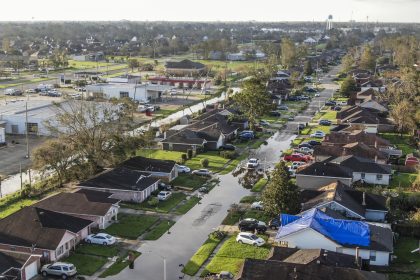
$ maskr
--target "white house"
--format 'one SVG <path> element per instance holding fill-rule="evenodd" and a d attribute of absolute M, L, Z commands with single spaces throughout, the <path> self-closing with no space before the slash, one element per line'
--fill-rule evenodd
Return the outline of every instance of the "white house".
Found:
<path fill-rule="evenodd" d="M 390 256 L 393 251 L 393 233 L 388 225 L 376 225 L 358 221 L 333 219 L 316 208 L 300 216 L 281 215 L 281 226 L 276 236 L 276 240 L 281 246 L 302 249 L 322 249 L 361 257 L 372 265 L 381 266 L 389 266 Z"/>

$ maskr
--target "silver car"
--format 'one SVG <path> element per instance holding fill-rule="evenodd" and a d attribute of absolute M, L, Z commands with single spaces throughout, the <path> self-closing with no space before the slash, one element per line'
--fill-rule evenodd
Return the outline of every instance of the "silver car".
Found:
<path fill-rule="evenodd" d="M 43 277 L 47 277 L 49 275 L 59 276 L 63 279 L 67 279 L 77 274 L 77 272 L 76 268 L 73 264 L 61 262 L 56 262 L 56 263 L 44 265 L 41 269 L 41 273 Z"/>

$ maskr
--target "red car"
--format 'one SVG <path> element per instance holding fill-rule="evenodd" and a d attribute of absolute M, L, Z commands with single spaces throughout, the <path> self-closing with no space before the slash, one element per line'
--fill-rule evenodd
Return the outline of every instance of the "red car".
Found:
<path fill-rule="evenodd" d="M 297 153 L 292 153 L 294 154 L 284 156 L 283 160 L 284 159 L 286 161 L 294 161 L 307 162 L 311 160 L 311 157 L 309 156 Z"/>

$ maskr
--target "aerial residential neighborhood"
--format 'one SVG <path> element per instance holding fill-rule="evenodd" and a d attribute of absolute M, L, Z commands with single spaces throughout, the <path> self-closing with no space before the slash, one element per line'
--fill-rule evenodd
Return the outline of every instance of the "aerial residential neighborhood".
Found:
<path fill-rule="evenodd" d="M 0 30 L 0 280 L 80 279 L 141 280 L 208 280 L 225 279 L 248 280 L 336 280 L 420 280 L 420 30 L 418 1 L 319 1 L 299 0 L 288 4 L 267 0 L 249 5 L 217 0 L 213 4 L 193 3 L 200 8 L 192 12 L 190 0 L 171 1 L 163 0 L 157 4 L 122 1 L 109 6 L 96 0 L 86 3 L 76 0 L 65 8 L 50 0 L 47 6 L 31 1 L 19 0 L 2 5 Z"/>

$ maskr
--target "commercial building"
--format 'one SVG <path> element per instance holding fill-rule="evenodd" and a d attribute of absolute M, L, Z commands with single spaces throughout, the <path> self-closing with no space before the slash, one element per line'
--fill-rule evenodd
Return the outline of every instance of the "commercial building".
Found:
<path fill-rule="evenodd" d="M 100 84 L 96 84 L 90 85 L 86 87 L 86 93 L 87 97 L 99 97 L 107 99 L 114 98 L 121 98 L 128 97 L 132 99 L 144 102 L 148 101 L 159 100 L 162 96 L 164 92 L 169 90 L 171 87 L 163 85 L 149 84 L 143 84 L 121 83 L 102 83 Z"/>

